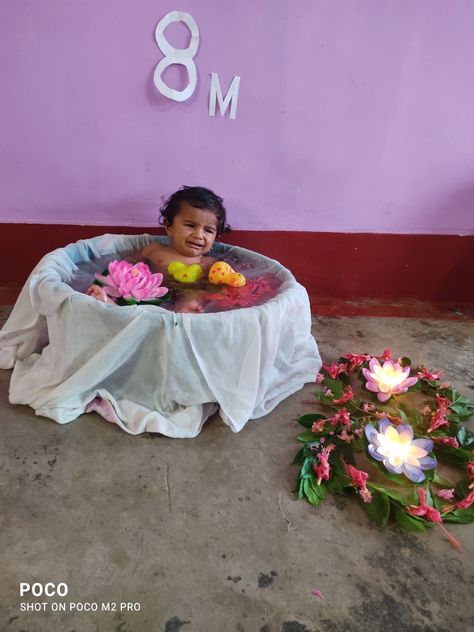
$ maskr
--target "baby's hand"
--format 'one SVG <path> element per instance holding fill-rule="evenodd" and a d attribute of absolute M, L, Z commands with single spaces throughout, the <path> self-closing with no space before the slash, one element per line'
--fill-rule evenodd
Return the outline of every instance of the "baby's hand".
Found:
<path fill-rule="evenodd" d="M 107 294 L 103 288 L 96 284 L 92 284 L 86 291 L 86 294 L 102 302 L 115 304 L 115 301 L 110 297 Z"/>
<path fill-rule="evenodd" d="M 175 308 L 175 312 L 188 313 L 204 313 L 204 308 L 201 302 L 195 299 L 187 301 L 183 300 L 178 303 Z"/>

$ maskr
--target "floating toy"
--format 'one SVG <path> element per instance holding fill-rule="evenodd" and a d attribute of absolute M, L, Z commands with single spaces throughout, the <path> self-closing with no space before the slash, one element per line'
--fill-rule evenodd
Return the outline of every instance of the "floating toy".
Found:
<path fill-rule="evenodd" d="M 217 261 L 210 267 L 208 278 L 210 283 L 218 285 L 223 284 L 233 287 L 243 287 L 246 283 L 246 279 L 243 274 L 235 272 L 231 266 L 227 263 L 222 261 Z"/>
<path fill-rule="evenodd" d="M 177 281 L 183 283 L 194 283 L 200 280 L 203 275 L 202 267 L 198 264 L 192 264 L 187 266 L 183 263 L 178 261 L 174 261 L 169 264 L 167 269 L 170 275 Z"/>

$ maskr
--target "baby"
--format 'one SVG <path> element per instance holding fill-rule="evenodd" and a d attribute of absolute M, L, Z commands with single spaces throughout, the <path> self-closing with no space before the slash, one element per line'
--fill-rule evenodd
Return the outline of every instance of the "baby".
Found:
<path fill-rule="evenodd" d="M 199 263 L 206 274 L 216 259 L 206 255 L 211 249 L 217 236 L 226 230 L 230 230 L 226 220 L 226 210 L 223 204 L 223 199 L 207 188 L 184 186 L 169 197 L 161 210 L 160 222 L 164 227 L 169 239 L 169 244 L 154 242 L 144 247 L 141 255 L 147 262 L 153 272 L 163 272 L 166 276 L 168 266 L 171 262 L 178 261 L 188 265 Z M 186 288 L 182 283 L 182 297 L 175 307 L 175 311 L 186 312 L 203 312 L 203 306 L 198 294 L 194 291 Z M 87 293 L 100 300 L 108 300 L 101 297 L 103 293 L 97 285 L 93 286 L 88 289 Z"/>
<path fill-rule="evenodd" d="M 161 221 L 170 240 L 169 246 L 157 242 L 147 245 L 142 252 L 142 256 L 151 263 L 151 267 L 162 271 L 166 270 L 170 262 L 179 261 L 187 265 L 200 264 L 206 273 L 214 261 L 211 257 L 204 256 L 210 251 L 217 236 L 229 228 L 226 222 L 226 211 L 221 198 L 208 189 L 201 187 L 191 187 L 185 186 L 170 196 L 161 210 Z"/>

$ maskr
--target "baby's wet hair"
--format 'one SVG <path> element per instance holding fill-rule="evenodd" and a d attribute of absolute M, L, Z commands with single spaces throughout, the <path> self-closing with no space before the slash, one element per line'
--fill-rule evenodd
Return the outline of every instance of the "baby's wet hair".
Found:
<path fill-rule="evenodd" d="M 195 186 L 183 186 L 168 198 L 160 210 L 160 223 L 163 225 L 172 225 L 174 219 L 179 212 L 183 201 L 196 208 L 208 210 L 216 216 L 217 220 L 217 235 L 232 229 L 227 223 L 226 214 L 226 210 L 223 203 L 223 199 L 207 188 Z"/>

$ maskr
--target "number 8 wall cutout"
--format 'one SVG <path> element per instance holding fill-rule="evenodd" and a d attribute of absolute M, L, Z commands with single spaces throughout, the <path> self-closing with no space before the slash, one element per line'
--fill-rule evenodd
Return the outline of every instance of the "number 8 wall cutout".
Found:
<path fill-rule="evenodd" d="M 194 59 L 199 47 L 200 38 L 198 25 L 195 20 L 189 13 L 178 11 L 172 11 L 163 17 L 158 23 L 155 30 L 155 39 L 159 48 L 164 55 L 163 59 L 157 64 L 154 73 L 154 83 L 158 91 L 164 96 L 178 102 L 185 101 L 191 97 L 197 85 L 197 71 Z M 229 117 L 234 120 L 236 116 L 240 81 L 240 76 L 234 76 L 226 96 L 223 97 L 218 74 L 212 71 L 209 98 L 209 116 L 215 116 L 216 100 L 218 101 L 221 114 L 223 115 L 230 105 Z M 164 30 L 173 22 L 183 22 L 190 31 L 190 41 L 188 47 L 183 49 L 174 48 L 165 37 Z M 169 87 L 163 80 L 163 73 L 170 65 L 182 65 L 187 69 L 189 84 L 182 90 L 176 90 Z"/>

